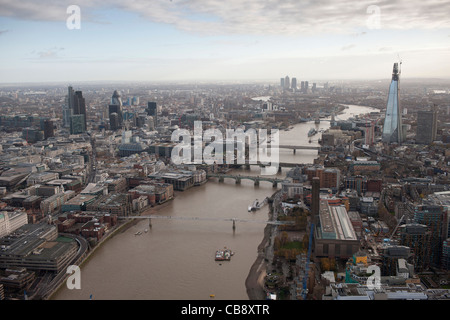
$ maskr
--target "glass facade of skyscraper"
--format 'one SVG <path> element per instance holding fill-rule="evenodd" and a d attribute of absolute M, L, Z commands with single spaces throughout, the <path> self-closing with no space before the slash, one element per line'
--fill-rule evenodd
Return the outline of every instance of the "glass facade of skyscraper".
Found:
<path fill-rule="evenodd" d="M 402 118 L 399 100 L 399 89 L 398 84 L 399 80 L 398 65 L 396 62 L 394 65 L 392 79 L 389 89 L 388 99 L 387 103 L 385 119 L 383 129 L 383 133 L 382 138 L 384 142 L 391 143 L 400 143 L 403 141 L 402 126 Z"/>

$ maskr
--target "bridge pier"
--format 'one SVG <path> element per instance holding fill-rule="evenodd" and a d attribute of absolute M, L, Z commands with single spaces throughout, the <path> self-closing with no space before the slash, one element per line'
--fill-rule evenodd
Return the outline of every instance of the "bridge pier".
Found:
<path fill-rule="evenodd" d="M 277 188 L 277 184 L 278 184 L 275 180 L 272 185 L 274 187 L 272 188 Z"/>
<path fill-rule="evenodd" d="M 151 219 L 149 217 L 148 221 L 149 219 L 149 227 L 151 230 L 152 226 Z"/>
<path fill-rule="evenodd" d="M 293 149 L 293 153 L 295 156 L 296 153 L 296 149 Z"/>
<path fill-rule="evenodd" d="M 235 221 L 233 218 L 233 223 L 232 227 L 233 231 L 237 228 L 236 227 Z"/>
<path fill-rule="evenodd" d="M 255 179 L 254 181 L 254 185 L 257 186 L 259 186 L 259 179 Z"/>
<path fill-rule="evenodd" d="M 282 168 L 279 164 L 278 169 L 278 173 L 282 173 Z"/>
<path fill-rule="evenodd" d="M 219 182 L 224 182 L 224 178 L 222 176 L 220 177 L 219 178 Z"/>
<path fill-rule="evenodd" d="M 236 184 L 241 184 L 241 178 L 236 178 L 235 181 Z"/>
<path fill-rule="evenodd" d="M 245 171 L 246 170 L 250 170 L 250 166 L 251 165 L 247 164 L 245 165 L 244 166 Z"/>

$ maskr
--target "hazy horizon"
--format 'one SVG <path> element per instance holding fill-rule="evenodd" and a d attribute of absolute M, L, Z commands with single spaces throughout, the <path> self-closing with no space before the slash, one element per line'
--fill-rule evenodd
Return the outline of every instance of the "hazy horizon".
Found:
<path fill-rule="evenodd" d="M 80 0 L 75 3 L 67 0 L 23 1 L 0 0 L 0 44 L 7 49 L 0 52 L 0 84 L 50 82 L 106 82 L 110 81 L 137 82 L 186 82 L 271 81 L 275 83 L 287 75 L 301 80 L 326 79 L 332 81 L 389 79 L 394 62 L 402 61 L 402 78 L 437 78 L 448 79 L 450 75 L 448 60 L 450 53 L 450 1 L 391 1 L 378 3 L 371 1 L 338 1 L 324 0 L 315 2 L 259 0 L 238 1 L 190 0 L 119 1 Z M 80 12 L 74 10 L 70 5 L 76 5 Z"/>

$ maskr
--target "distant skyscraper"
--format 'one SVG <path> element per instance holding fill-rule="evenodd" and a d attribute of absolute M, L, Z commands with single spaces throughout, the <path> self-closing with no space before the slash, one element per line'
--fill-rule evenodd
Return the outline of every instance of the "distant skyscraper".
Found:
<path fill-rule="evenodd" d="M 115 112 L 111 113 L 110 113 L 109 117 L 110 121 L 110 130 L 115 131 L 119 129 L 120 128 L 119 123 L 119 118 L 117 113 Z"/>
<path fill-rule="evenodd" d="M 301 81 L 301 89 L 300 87 L 301 92 L 304 92 L 305 88 L 305 81 Z"/>
<path fill-rule="evenodd" d="M 157 105 L 156 102 L 148 102 L 147 113 L 148 115 L 153 117 L 155 129 L 157 127 L 158 123 L 157 109 Z"/>
<path fill-rule="evenodd" d="M 289 76 L 286 76 L 284 82 L 284 88 L 289 89 L 290 87 L 290 80 Z"/>
<path fill-rule="evenodd" d="M 114 105 L 119 105 L 121 108 L 123 105 L 120 93 L 116 90 L 113 92 L 113 95 L 111 99 L 111 104 Z"/>
<path fill-rule="evenodd" d="M 437 114 L 435 110 L 431 111 L 418 111 L 417 116 L 417 124 L 416 143 L 423 144 L 430 144 L 436 139 L 437 129 Z"/>
<path fill-rule="evenodd" d="M 74 135 L 73 130 L 77 131 L 77 133 L 81 133 L 86 131 L 87 124 L 86 103 L 81 91 L 74 91 L 70 85 L 68 88 L 68 93 L 66 97 L 65 105 L 63 107 L 63 127 L 70 128 L 70 132 Z M 83 122 L 82 128 L 84 128 L 82 132 L 79 132 L 80 128 L 78 124 L 79 120 Z M 74 128 L 74 124 L 76 124 L 77 129 L 72 129 Z M 72 117 L 76 116 L 76 117 L 72 122 Z"/>
<path fill-rule="evenodd" d="M 386 112 L 383 129 L 382 140 L 387 143 L 403 143 L 402 115 L 399 98 L 399 76 L 398 63 L 394 63 L 391 83 L 389 89 L 388 99 L 387 103 Z"/>
<path fill-rule="evenodd" d="M 291 88 L 295 91 L 297 88 L 297 79 L 294 77 L 293 76 L 291 83 Z"/>
<path fill-rule="evenodd" d="M 74 95 L 73 96 L 73 110 L 72 115 L 83 115 L 84 119 L 84 127 L 86 131 L 87 125 L 87 121 L 86 108 L 85 99 L 82 95 L 82 91 L 76 91 Z"/>
<path fill-rule="evenodd" d="M 109 105 L 108 112 L 110 120 L 110 126 L 111 130 L 116 130 L 122 127 L 123 126 L 124 118 L 122 105 L 123 107 L 123 105 L 120 93 L 116 90 L 113 93 L 111 100 L 111 104 Z M 111 121 L 111 118 L 113 113 L 115 113 L 113 121 Z"/>
<path fill-rule="evenodd" d="M 280 78 L 280 85 L 283 89 L 285 86 L 285 79 L 284 78 Z"/>
<path fill-rule="evenodd" d="M 67 127 L 66 128 L 70 127 L 70 117 L 73 113 L 73 99 L 74 93 L 73 89 L 70 85 L 68 88 L 68 93 L 65 100 L 65 104 L 63 106 L 63 127 Z"/>
<path fill-rule="evenodd" d="M 73 101 L 74 91 L 72 87 L 70 86 L 69 85 L 68 90 L 67 103 L 70 109 L 73 109 Z"/>

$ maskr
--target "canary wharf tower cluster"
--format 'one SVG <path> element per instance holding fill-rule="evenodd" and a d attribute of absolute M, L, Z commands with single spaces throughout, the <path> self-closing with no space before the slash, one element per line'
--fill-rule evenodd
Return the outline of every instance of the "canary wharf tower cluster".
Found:
<path fill-rule="evenodd" d="M 382 140 L 387 143 L 401 143 L 403 140 L 402 116 L 399 98 L 399 78 L 400 74 L 398 66 L 398 63 L 394 63 L 393 70 L 392 79 L 389 90 L 385 119 L 383 129 Z"/>

